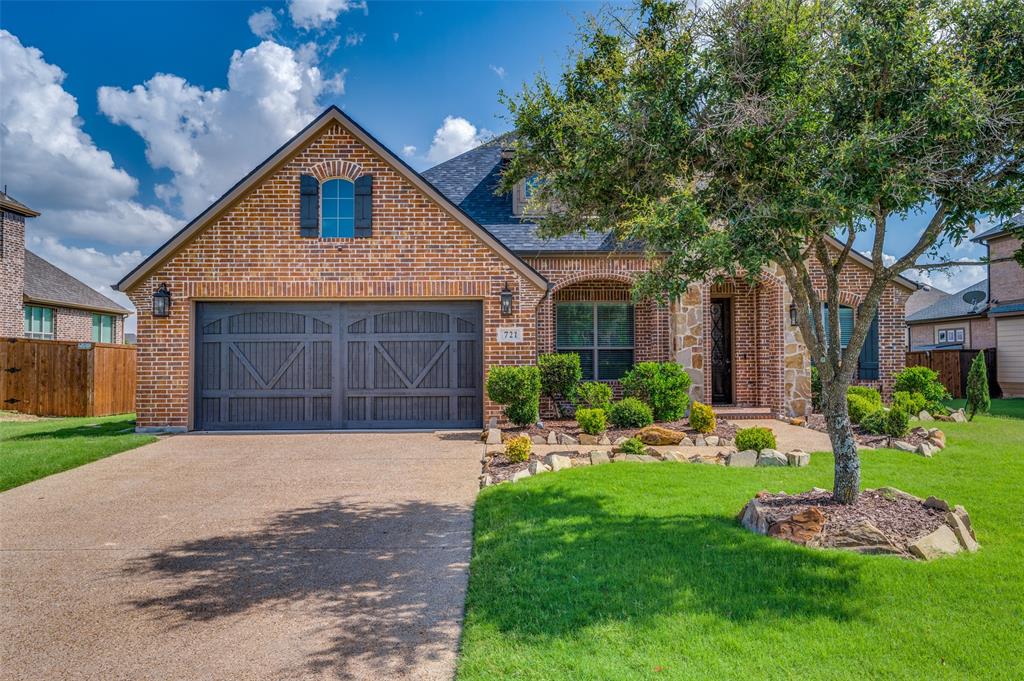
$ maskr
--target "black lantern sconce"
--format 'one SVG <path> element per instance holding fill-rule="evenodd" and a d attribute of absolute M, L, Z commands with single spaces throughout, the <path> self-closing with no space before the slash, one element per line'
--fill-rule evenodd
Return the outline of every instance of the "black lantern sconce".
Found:
<path fill-rule="evenodd" d="M 502 316 L 510 316 L 512 313 L 513 293 L 510 289 L 506 281 L 504 287 L 500 294 L 500 307 Z"/>
<path fill-rule="evenodd" d="M 171 294 L 168 289 L 166 283 L 161 283 L 153 295 L 152 308 L 152 313 L 154 317 L 168 317 L 172 302 L 171 298 Z"/>
<path fill-rule="evenodd" d="M 791 326 L 798 326 L 798 314 L 797 307 L 795 303 L 791 303 L 789 307 L 789 312 L 790 322 Z"/>

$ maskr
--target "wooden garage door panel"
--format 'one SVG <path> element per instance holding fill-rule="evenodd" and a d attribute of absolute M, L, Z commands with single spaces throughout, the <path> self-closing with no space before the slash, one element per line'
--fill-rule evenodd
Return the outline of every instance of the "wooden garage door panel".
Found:
<path fill-rule="evenodd" d="M 482 400 L 482 316 L 479 302 L 425 302 L 419 303 L 205 303 L 198 306 L 195 422 L 198 429 L 271 429 L 475 427 L 481 424 Z"/>

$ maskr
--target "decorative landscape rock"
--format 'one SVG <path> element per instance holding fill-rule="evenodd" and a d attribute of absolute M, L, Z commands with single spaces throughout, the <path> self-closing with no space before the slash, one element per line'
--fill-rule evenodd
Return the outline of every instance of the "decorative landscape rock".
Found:
<path fill-rule="evenodd" d="M 935 420 L 930 413 L 926 410 L 922 410 L 917 416 L 918 420 L 923 421 L 929 422 Z"/>
<path fill-rule="evenodd" d="M 624 436 L 619 436 L 621 437 L 618 437 L 612 442 L 613 446 L 618 447 L 624 443 L 630 438 L 628 438 Z"/>
<path fill-rule="evenodd" d="M 760 467 L 773 466 L 787 466 L 788 462 L 787 457 L 777 450 L 771 449 L 765 449 L 760 452 L 756 461 L 756 465 Z"/>
<path fill-rule="evenodd" d="M 512 478 L 512 482 L 517 482 L 523 479 L 527 478 L 531 476 L 531 472 L 527 469 L 523 469 L 513 474 Z"/>
<path fill-rule="evenodd" d="M 664 460 L 672 462 L 684 462 L 688 461 L 681 453 L 674 451 L 668 451 L 663 454 Z"/>
<path fill-rule="evenodd" d="M 551 468 L 549 470 L 556 472 L 567 468 L 571 468 L 572 464 L 572 459 L 568 456 L 560 454 L 549 454 L 544 457 L 544 463 Z"/>
<path fill-rule="evenodd" d="M 874 490 L 885 498 L 891 500 L 898 498 L 900 498 L 923 504 L 923 500 L 921 498 L 903 491 L 894 487 L 880 487 Z"/>
<path fill-rule="evenodd" d="M 821 532 L 826 518 L 819 508 L 811 507 L 795 514 L 787 519 L 773 523 L 769 526 L 767 534 L 776 537 L 800 544 L 805 545 L 816 537 Z"/>
<path fill-rule="evenodd" d="M 599 445 L 605 445 L 603 446 L 611 445 L 611 442 L 606 434 L 601 436 L 598 442 Z"/>
<path fill-rule="evenodd" d="M 579 444 L 586 445 L 598 445 L 600 442 L 600 437 L 598 436 L 585 433 L 581 433 L 579 436 Z"/>
<path fill-rule="evenodd" d="M 961 505 L 955 505 L 953 512 L 963 523 L 971 537 L 976 540 L 976 536 L 974 531 L 968 514 L 965 508 Z"/>
<path fill-rule="evenodd" d="M 528 466 L 528 470 L 531 475 L 536 475 L 540 473 L 547 472 L 552 469 L 547 465 L 541 461 L 537 460 L 532 460 Z"/>
<path fill-rule="evenodd" d="M 627 462 L 655 463 L 661 461 L 657 458 L 646 454 L 640 455 L 629 454 L 623 458 Z"/>
<path fill-rule="evenodd" d="M 694 446 L 702 447 L 707 445 L 705 438 L 699 435 L 694 440 Z"/>
<path fill-rule="evenodd" d="M 500 430 L 496 428 L 489 428 L 487 431 L 485 443 L 489 445 L 498 444 L 502 444 L 502 434 Z"/>
<path fill-rule="evenodd" d="M 705 436 L 705 441 L 706 445 L 711 446 L 718 446 L 720 443 L 720 436 L 711 435 L 709 436 Z"/>
<path fill-rule="evenodd" d="M 928 441 L 940 449 L 944 449 L 946 446 L 946 437 L 944 432 L 937 428 L 933 428 L 928 431 Z"/>
<path fill-rule="evenodd" d="M 489 486 L 493 484 L 493 477 L 489 474 L 485 474 L 480 476 L 480 485 L 481 489 Z"/>
<path fill-rule="evenodd" d="M 940 451 L 940 449 L 931 443 L 926 441 L 919 444 L 916 450 L 917 453 L 923 455 L 921 456 L 930 457 L 934 454 Z"/>
<path fill-rule="evenodd" d="M 558 434 L 554 431 L 550 431 L 546 439 L 546 443 L 549 445 L 558 445 Z"/>
<path fill-rule="evenodd" d="M 651 425 L 644 428 L 638 432 L 636 436 L 646 445 L 677 445 L 686 437 L 686 433 L 655 425 Z"/>
<path fill-rule="evenodd" d="M 802 450 L 797 449 L 786 453 L 786 457 L 787 461 L 790 466 L 801 467 L 809 465 L 810 455 Z"/>
<path fill-rule="evenodd" d="M 764 535 L 768 534 L 769 524 L 769 519 L 767 510 L 761 502 L 756 498 L 748 502 L 740 512 L 739 519 L 742 526 L 753 532 Z"/>
<path fill-rule="evenodd" d="M 530 438 L 532 443 L 541 445 L 546 444 L 546 439 L 542 436 L 538 434 L 534 434 L 530 436 Z"/>
<path fill-rule="evenodd" d="M 966 423 L 967 421 L 966 415 L 963 409 L 961 408 L 949 414 L 953 422 L 962 423 Z"/>
<path fill-rule="evenodd" d="M 579 440 L 565 433 L 558 433 L 558 444 L 563 445 L 575 445 L 580 444 Z"/>
<path fill-rule="evenodd" d="M 903 451 L 910 452 L 916 452 L 916 446 L 910 443 L 903 441 L 898 441 L 893 442 L 893 448 Z"/>
<path fill-rule="evenodd" d="M 743 450 L 743 451 L 731 453 L 727 459 L 727 465 L 733 467 L 752 467 L 756 466 L 758 458 L 758 453 L 753 450 Z"/>
<path fill-rule="evenodd" d="M 695 446 L 694 442 L 689 437 L 685 437 L 680 441 L 679 446 L 690 447 Z"/>
<path fill-rule="evenodd" d="M 830 548 L 839 548 L 867 554 L 902 554 L 903 552 L 897 547 L 871 522 L 864 520 L 840 529 L 835 536 L 830 537 L 826 546 Z"/>
<path fill-rule="evenodd" d="M 949 504 L 946 501 L 930 495 L 923 503 L 926 508 L 930 508 L 941 511 L 951 511 Z"/>
<path fill-rule="evenodd" d="M 944 556 L 957 554 L 962 548 L 954 532 L 946 525 L 942 525 L 936 530 L 912 543 L 909 547 L 910 553 L 921 560 L 930 560 Z"/>
<path fill-rule="evenodd" d="M 605 464 L 610 463 L 611 460 L 607 452 L 596 450 L 595 451 L 591 451 L 589 455 L 591 464 L 594 465 Z"/>
<path fill-rule="evenodd" d="M 857 450 L 858 452 L 865 451 L 875 451 L 875 447 L 869 445 L 857 444 Z"/>
<path fill-rule="evenodd" d="M 945 521 L 946 525 L 952 530 L 962 548 L 970 552 L 975 552 L 979 549 L 979 545 L 972 533 L 958 514 L 952 511 L 946 514 Z"/>

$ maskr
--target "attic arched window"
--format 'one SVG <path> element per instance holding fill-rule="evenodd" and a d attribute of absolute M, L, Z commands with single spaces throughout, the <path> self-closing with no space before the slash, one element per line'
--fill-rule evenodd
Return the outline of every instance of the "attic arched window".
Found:
<path fill-rule="evenodd" d="M 324 180 L 322 185 L 321 198 L 321 235 L 326 238 L 345 237 L 353 238 L 355 229 L 354 184 L 351 180 L 340 178 Z"/>

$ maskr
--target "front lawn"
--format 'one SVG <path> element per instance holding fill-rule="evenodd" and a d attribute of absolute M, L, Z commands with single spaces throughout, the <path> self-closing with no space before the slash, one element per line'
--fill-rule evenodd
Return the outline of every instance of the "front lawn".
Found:
<path fill-rule="evenodd" d="M 924 563 L 895 558 L 809 549 L 749 533 L 739 527 L 734 516 L 758 490 L 798 492 L 814 486 L 831 487 L 832 461 L 830 454 L 814 454 L 810 467 L 745 469 L 677 463 L 603 465 L 547 474 L 481 491 L 476 508 L 475 539 L 458 679 L 819 679 L 1024 678 L 1024 453 L 1024 423 L 979 415 L 972 424 L 941 423 L 951 444 L 932 459 L 888 449 L 863 453 L 865 487 L 892 485 L 922 496 L 933 494 L 968 508 L 982 551 Z"/>
<path fill-rule="evenodd" d="M 50 418 L 28 421 L 0 421 L 0 491 L 5 490 L 127 450 L 155 441 L 155 436 L 134 433 L 134 414 L 97 418 Z"/>
<path fill-rule="evenodd" d="M 1011 398 L 1007 399 L 991 399 L 991 415 L 1024 419 L 1024 398 Z M 945 404 L 954 410 L 962 407 L 966 408 L 966 399 L 948 400 Z"/>

